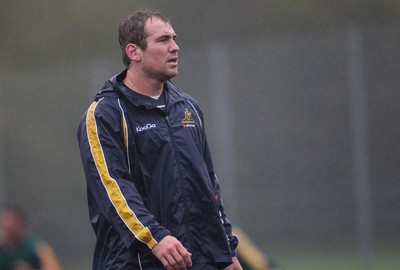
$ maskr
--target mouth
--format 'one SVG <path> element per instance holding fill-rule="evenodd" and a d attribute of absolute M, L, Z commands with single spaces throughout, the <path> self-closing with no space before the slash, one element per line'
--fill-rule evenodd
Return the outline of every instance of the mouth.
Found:
<path fill-rule="evenodd" d="M 178 57 L 171 57 L 167 62 L 171 64 L 177 65 L 178 63 Z"/>

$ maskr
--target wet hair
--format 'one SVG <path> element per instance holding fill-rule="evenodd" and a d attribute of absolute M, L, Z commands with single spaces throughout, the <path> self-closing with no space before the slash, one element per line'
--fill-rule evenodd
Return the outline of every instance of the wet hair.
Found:
<path fill-rule="evenodd" d="M 139 48 L 144 49 L 147 47 L 145 27 L 146 22 L 154 17 L 158 18 L 167 23 L 170 24 L 170 20 L 165 16 L 158 11 L 144 10 L 137 10 L 119 24 L 119 41 L 120 47 L 122 51 L 122 55 L 123 63 L 128 67 L 130 63 L 130 60 L 126 54 L 125 47 L 130 43 L 136 44 Z"/>

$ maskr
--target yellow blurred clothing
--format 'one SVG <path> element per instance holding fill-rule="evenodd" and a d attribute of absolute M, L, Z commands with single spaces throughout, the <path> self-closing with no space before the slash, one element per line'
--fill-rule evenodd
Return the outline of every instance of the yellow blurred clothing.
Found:
<path fill-rule="evenodd" d="M 269 260 L 259 248 L 249 239 L 247 235 L 238 228 L 234 226 L 233 232 L 239 239 L 239 243 L 237 248 L 237 252 L 238 258 L 244 270 L 273 270 L 269 266 Z"/>
<path fill-rule="evenodd" d="M 51 247 L 47 244 L 43 242 L 39 242 L 37 246 L 37 252 L 41 262 L 41 269 L 39 270 L 61 270 L 60 264 L 54 252 Z"/>

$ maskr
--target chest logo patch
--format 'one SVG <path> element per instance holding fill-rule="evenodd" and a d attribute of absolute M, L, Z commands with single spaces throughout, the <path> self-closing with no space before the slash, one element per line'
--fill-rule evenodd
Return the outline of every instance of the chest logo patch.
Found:
<path fill-rule="evenodd" d="M 137 134 L 138 133 L 139 133 L 143 131 L 151 129 L 156 128 L 156 125 L 154 124 L 149 123 L 143 126 L 140 126 L 136 127 Z"/>
<path fill-rule="evenodd" d="M 184 112 L 184 117 L 181 121 L 182 125 L 185 127 L 195 127 L 195 122 L 192 117 L 192 112 L 188 111 L 190 110 L 186 108 Z"/>

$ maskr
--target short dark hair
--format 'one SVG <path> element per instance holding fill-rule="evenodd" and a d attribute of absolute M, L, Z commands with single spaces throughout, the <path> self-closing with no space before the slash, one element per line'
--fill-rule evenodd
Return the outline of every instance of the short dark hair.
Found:
<path fill-rule="evenodd" d="M 147 45 L 146 40 L 145 25 L 148 19 L 155 17 L 160 19 L 169 24 L 170 24 L 170 20 L 165 16 L 161 13 L 157 11 L 145 10 L 137 10 L 119 24 L 119 41 L 120 47 L 122 51 L 122 56 L 123 62 L 125 66 L 129 66 L 130 60 L 126 54 L 125 49 L 128 44 L 131 43 L 135 44 L 141 48 L 145 50 Z"/>

